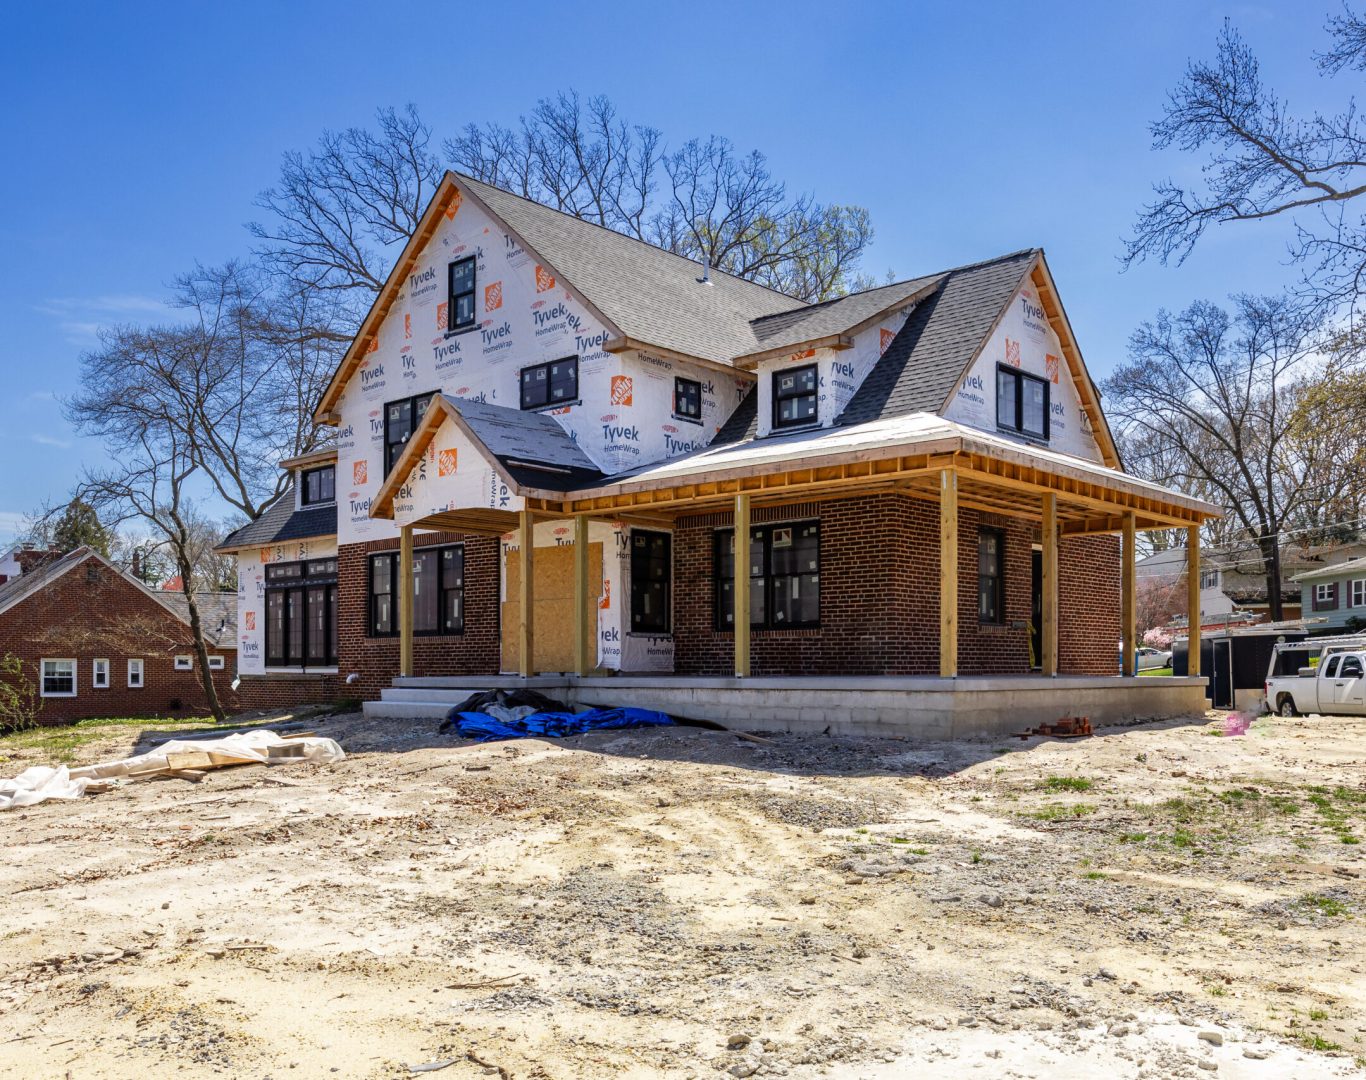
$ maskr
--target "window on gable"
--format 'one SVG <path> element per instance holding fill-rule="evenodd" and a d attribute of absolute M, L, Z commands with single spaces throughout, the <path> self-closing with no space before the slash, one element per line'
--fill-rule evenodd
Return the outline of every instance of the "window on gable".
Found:
<path fill-rule="evenodd" d="M 979 566 L 978 570 L 979 618 L 980 623 L 998 624 L 1004 621 L 1004 535 L 1000 530 L 982 527 L 979 531 Z"/>
<path fill-rule="evenodd" d="M 471 256 L 451 263 L 448 269 L 448 326 L 451 331 L 465 329 L 473 326 L 475 322 L 475 257 Z"/>
<path fill-rule="evenodd" d="M 631 535 L 631 631 L 641 633 L 668 633 L 670 628 L 671 536 L 667 533 L 632 529 Z"/>
<path fill-rule="evenodd" d="M 520 404 L 522 411 L 567 404 L 576 401 L 578 397 L 578 356 L 573 356 L 524 368 L 520 374 Z"/>
<path fill-rule="evenodd" d="M 463 632 L 463 545 L 416 549 L 413 556 L 414 633 L 420 635 L 458 634 Z M 371 555 L 370 568 L 368 636 L 393 636 L 398 634 L 399 556 L 395 551 Z"/>
<path fill-rule="evenodd" d="M 997 370 L 998 428 L 1030 437 L 1045 440 L 1049 439 L 1050 385 L 1048 381 L 1007 365 L 1000 365 Z"/>
<path fill-rule="evenodd" d="M 819 626 L 819 522 L 804 523 L 757 526 L 751 529 L 748 561 L 751 616 L 751 627 L 755 629 L 780 629 Z M 721 530 L 716 533 L 714 542 L 715 624 L 718 630 L 733 629 L 735 573 L 734 530 Z"/>
<path fill-rule="evenodd" d="M 45 698 L 56 697 L 77 697 L 76 678 L 76 659 L 42 659 L 41 664 L 41 679 L 40 696 Z"/>
<path fill-rule="evenodd" d="M 384 408 L 385 416 L 385 475 L 390 472 L 410 437 L 431 403 L 434 393 L 429 393 L 387 403 Z"/>
<path fill-rule="evenodd" d="M 92 663 L 92 688 L 110 688 L 110 663 L 108 659 L 95 659 Z"/>
<path fill-rule="evenodd" d="M 305 471 L 302 475 L 301 501 L 303 505 L 330 503 L 335 501 L 335 465 L 330 465 Z"/>
<path fill-rule="evenodd" d="M 817 419 L 818 382 L 817 367 L 813 364 L 800 367 L 780 370 L 773 373 L 773 428 L 801 426 L 814 423 Z"/>
<path fill-rule="evenodd" d="M 698 422 L 701 421 L 702 412 L 701 381 L 680 377 L 675 378 L 674 387 L 673 414 L 675 418 Z"/>

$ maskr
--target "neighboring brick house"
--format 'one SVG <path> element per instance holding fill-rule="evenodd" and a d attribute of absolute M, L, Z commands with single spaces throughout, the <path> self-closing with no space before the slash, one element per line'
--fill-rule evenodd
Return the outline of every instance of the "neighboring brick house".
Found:
<path fill-rule="evenodd" d="M 207 712 L 189 625 L 175 608 L 185 600 L 154 591 L 89 548 L 81 547 L 66 555 L 40 551 L 19 552 L 23 572 L 0 585 L 0 655 L 11 654 L 23 661 L 26 679 L 38 690 L 39 723 L 56 724 L 92 717 L 181 715 Z M 229 630 L 216 640 L 208 627 L 210 664 L 215 667 L 215 684 L 225 708 L 236 706 L 231 684 L 235 676 L 235 610 L 214 594 L 206 595 L 205 604 Z"/>
<path fill-rule="evenodd" d="M 239 558 L 239 647 L 243 694 L 380 694 L 397 677 L 559 672 L 712 676 L 1116 674 L 1116 642 L 1134 626 L 1120 616 L 1133 589 L 1133 544 L 1120 556 L 1125 531 L 1196 527 L 1217 508 L 1125 474 L 1042 251 L 1034 248 L 813 305 L 453 173 L 446 175 L 324 394 L 314 418 L 338 430 L 331 450 L 281 464 L 294 475 L 290 492 L 225 543 Z M 736 521 L 748 523 L 748 557 L 735 558 Z"/>

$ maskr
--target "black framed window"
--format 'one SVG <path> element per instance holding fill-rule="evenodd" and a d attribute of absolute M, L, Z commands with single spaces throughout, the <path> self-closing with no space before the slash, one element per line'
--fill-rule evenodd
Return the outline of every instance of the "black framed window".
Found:
<path fill-rule="evenodd" d="M 773 373 L 773 428 L 807 425 L 817 421 L 818 379 L 817 366 L 813 364 L 800 367 L 780 370 Z"/>
<path fill-rule="evenodd" d="M 451 263 L 448 269 L 448 329 L 454 331 L 472 327 L 475 323 L 475 257 L 471 256 Z"/>
<path fill-rule="evenodd" d="M 303 505 L 330 503 L 335 501 L 335 465 L 330 465 L 303 472 L 301 479 L 302 483 L 301 500 Z"/>
<path fill-rule="evenodd" d="M 671 536 L 667 533 L 639 530 L 631 530 L 631 631 L 643 633 L 668 633 L 670 628 L 671 579 Z"/>
<path fill-rule="evenodd" d="M 408 440 L 428 408 L 435 393 L 429 392 L 415 397 L 389 402 L 384 406 L 385 466 L 386 475 L 390 472 Z"/>
<path fill-rule="evenodd" d="M 267 667 L 305 667 L 334 666 L 338 663 L 337 628 L 338 594 L 338 563 L 336 557 L 287 563 L 270 564 L 265 567 L 265 654 Z"/>
<path fill-rule="evenodd" d="M 1004 620 L 1004 535 L 1001 530 L 986 527 L 979 529 L 978 564 L 979 622 L 999 625 Z"/>
<path fill-rule="evenodd" d="M 751 627 L 755 629 L 779 629 L 819 626 L 819 522 L 808 522 L 756 526 L 751 528 L 748 561 L 751 616 Z M 733 630 L 735 577 L 734 530 L 719 530 L 714 536 L 715 625 L 718 630 Z"/>
<path fill-rule="evenodd" d="M 673 413 L 675 418 L 701 422 L 702 410 L 701 381 L 675 376 L 674 387 Z"/>
<path fill-rule="evenodd" d="M 1000 365 L 997 371 L 997 396 L 998 428 L 1047 441 L 1050 431 L 1050 383 L 1046 379 L 1031 375 L 1010 366 Z"/>
<path fill-rule="evenodd" d="M 578 399 L 578 356 L 573 356 L 524 368 L 520 374 L 520 406 L 524 411 L 573 402 Z"/>
<path fill-rule="evenodd" d="M 414 633 L 422 636 L 463 633 L 463 545 L 452 545 L 444 547 L 421 548 L 414 552 L 412 570 L 414 577 Z M 369 591 L 368 636 L 393 636 L 398 634 L 399 556 L 395 551 L 371 555 L 369 571 Z"/>

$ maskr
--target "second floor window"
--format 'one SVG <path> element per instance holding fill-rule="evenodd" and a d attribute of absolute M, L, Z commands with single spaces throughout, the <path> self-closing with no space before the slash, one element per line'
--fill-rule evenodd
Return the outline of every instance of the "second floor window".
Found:
<path fill-rule="evenodd" d="M 773 428 L 802 426 L 815 423 L 817 419 L 818 381 L 817 368 L 815 364 L 773 372 Z"/>
<path fill-rule="evenodd" d="M 434 396 L 433 392 L 411 398 L 387 403 L 385 407 L 384 435 L 385 439 L 385 475 L 390 472 Z"/>
<path fill-rule="evenodd" d="M 1045 440 L 1049 439 L 1050 385 L 1046 379 L 1027 374 L 1013 367 L 1003 365 L 998 367 L 997 380 L 998 428 L 1030 437 Z"/>
<path fill-rule="evenodd" d="M 552 406 L 570 404 L 578 399 L 578 356 L 573 356 L 524 368 L 520 374 L 520 404 L 522 410 L 531 410 Z"/>
<path fill-rule="evenodd" d="M 449 264 L 448 329 L 454 331 L 472 327 L 475 322 L 475 257 L 471 256 Z"/>
<path fill-rule="evenodd" d="M 335 502 L 335 465 L 322 467 L 305 471 L 302 476 L 302 505 L 309 505 Z"/>
<path fill-rule="evenodd" d="M 675 418 L 700 422 L 702 414 L 701 393 L 701 381 L 680 377 L 676 377 L 674 383 L 674 414 Z"/>

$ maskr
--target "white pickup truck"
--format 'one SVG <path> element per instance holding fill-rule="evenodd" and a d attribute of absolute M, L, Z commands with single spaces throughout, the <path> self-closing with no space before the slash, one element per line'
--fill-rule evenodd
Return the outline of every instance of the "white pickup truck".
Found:
<path fill-rule="evenodd" d="M 1278 645 L 1273 654 L 1265 685 L 1267 708 L 1285 717 L 1314 713 L 1329 715 L 1366 715 L 1366 639 L 1358 638 L 1339 639 L 1338 643 L 1308 641 L 1295 644 Z M 1317 666 L 1301 666 L 1295 674 L 1277 674 L 1284 661 L 1316 651 L 1321 652 Z"/>

